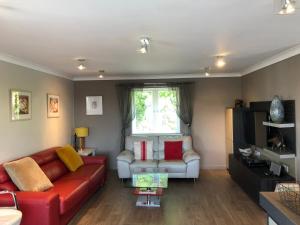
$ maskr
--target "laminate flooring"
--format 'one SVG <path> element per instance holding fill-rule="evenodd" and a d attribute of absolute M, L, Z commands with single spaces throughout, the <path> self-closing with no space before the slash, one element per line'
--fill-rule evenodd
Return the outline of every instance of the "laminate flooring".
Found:
<path fill-rule="evenodd" d="M 266 225 L 266 213 L 250 199 L 242 190 L 230 177 L 227 171 L 223 170 L 202 170 L 199 178 L 194 184 L 193 180 L 179 179 L 170 179 L 168 189 L 165 189 L 164 194 L 161 199 L 161 208 L 139 208 L 135 206 L 137 197 L 132 194 L 133 189 L 128 187 L 117 178 L 116 172 L 110 171 L 106 184 L 87 202 L 73 219 L 69 225 L 165 225 Z"/>

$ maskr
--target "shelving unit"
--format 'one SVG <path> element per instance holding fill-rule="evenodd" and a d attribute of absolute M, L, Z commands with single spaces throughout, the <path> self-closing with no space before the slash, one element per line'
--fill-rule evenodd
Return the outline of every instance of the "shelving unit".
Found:
<path fill-rule="evenodd" d="M 295 127 L 295 124 L 293 123 L 281 123 L 265 122 L 264 120 L 263 125 L 266 126 L 278 128 L 291 128 Z"/>

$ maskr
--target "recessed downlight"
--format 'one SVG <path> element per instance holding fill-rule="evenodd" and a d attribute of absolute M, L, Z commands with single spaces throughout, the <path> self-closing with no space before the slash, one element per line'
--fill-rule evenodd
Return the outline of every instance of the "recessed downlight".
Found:
<path fill-rule="evenodd" d="M 98 72 L 98 76 L 100 79 L 104 78 L 104 72 L 106 71 L 102 70 L 99 70 Z"/>
<path fill-rule="evenodd" d="M 216 59 L 215 63 L 216 67 L 221 68 L 223 68 L 226 64 L 226 62 L 224 56 L 217 56 Z"/>
<path fill-rule="evenodd" d="M 78 60 L 79 64 L 77 67 L 80 71 L 81 69 L 81 71 L 86 69 L 85 63 L 85 59 L 78 59 L 77 62 Z"/>
<path fill-rule="evenodd" d="M 206 77 L 210 76 L 210 68 L 209 67 L 205 67 L 204 72 L 204 73 Z"/>
<path fill-rule="evenodd" d="M 296 9 L 296 0 L 274 0 L 275 9 L 276 13 L 280 14 L 281 15 L 287 15 L 295 13 Z"/>

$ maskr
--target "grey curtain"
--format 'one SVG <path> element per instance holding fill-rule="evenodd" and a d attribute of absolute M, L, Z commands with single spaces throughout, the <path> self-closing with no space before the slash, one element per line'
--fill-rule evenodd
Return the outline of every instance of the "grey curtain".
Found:
<path fill-rule="evenodd" d="M 118 85 L 117 88 L 119 104 L 120 111 L 121 117 L 121 142 L 120 146 L 121 150 L 125 150 L 125 138 L 129 129 L 131 125 L 131 123 L 135 116 L 133 111 L 132 108 L 132 99 L 133 91 L 132 87 L 123 85 Z"/>
<path fill-rule="evenodd" d="M 193 116 L 193 99 L 192 101 L 193 95 L 192 97 L 193 89 L 193 84 L 189 83 L 184 83 L 178 85 L 176 110 L 177 112 L 178 117 L 179 117 L 186 127 L 185 135 L 191 135 L 191 128 Z"/>

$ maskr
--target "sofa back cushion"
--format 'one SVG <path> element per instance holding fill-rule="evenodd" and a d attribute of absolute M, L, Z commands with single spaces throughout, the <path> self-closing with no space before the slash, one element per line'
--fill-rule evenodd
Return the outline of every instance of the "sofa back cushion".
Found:
<path fill-rule="evenodd" d="M 54 147 L 34 154 L 30 156 L 39 164 L 39 165 L 44 172 L 50 180 L 52 182 L 56 181 L 59 178 L 64 175 L 68 173 L 69 171 L 65 165 L 58 157 L 56 151 L 58 149 L 62 147 Z"/>
<path fill-rule="evenodd" d="M 139 141 L 152 141 L 153 143 L 153 150 L 156 151 L 158 150 L 158 136 L 142 136 L 138 135 L 138 136 L 133 135 L 131 136 L 126 136 L 125 143 L 125 150 L 135 151 L 134 150 L 134 142 Z"/>
<path fill-rule="evenodd" d="M 51 182 L 53 182 L 59 178 L 60 177 L 68 173 L 69 171 L 61 161 L 58 157 L 55 150 L 61 147 L 52 147 L 54 148 L 47 149 L 40 152 L 38 152 L 30 156 L 39 164 L 39 165 Z M 11 180 L 9 176 L 2 165 L 0 165 L 0 190 L 4 190 L 15 191 L 19 190 Z"/>

